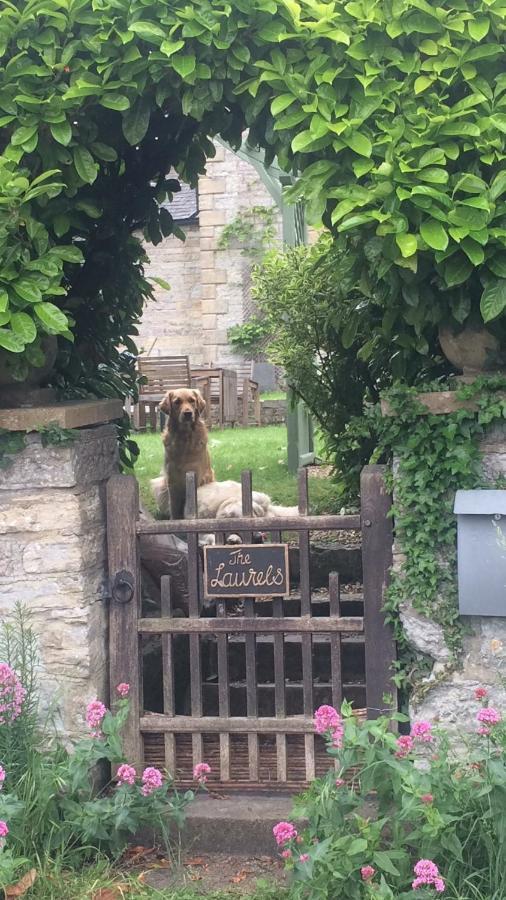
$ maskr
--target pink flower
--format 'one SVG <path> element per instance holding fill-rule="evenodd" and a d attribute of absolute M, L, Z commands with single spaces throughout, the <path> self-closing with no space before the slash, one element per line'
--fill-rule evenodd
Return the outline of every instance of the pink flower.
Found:
<path fill-rule="evenodd" d="M 21 682 L 16 672 L 6 663 L 0 663 L 0 725 L 13 722 L 21 713 L 22 705 L 26 696 L 26 691 Z"/>
<path fill-rule="evenodd" d="M 403 758 L 409 754 L 413 750 L 414 742 L 413 738 L 409 735 L 402 735 L 396 740 L 396 744 L 398 749 L 395 756 L 399 758 Z"/>
<path fill-rule="evenodd" d="M 434 799 L 432 794 L 428 793 L 421 795 L 421 799 L 420 797 L 422 803 L 428 805 L 432 804 Z"/>
<path fill-rule="evenodd" d="M 501 716 L 500 712 L 495 709 L 491 707 L 484 707 L 480 709 L 476 717 L 478 722 L 483 723 L 486 725 L 494 725 L 498 724 L 501 720 Z"/>
<path fill-rule="evenodd" d="M 292 857 L 292 853 L 291 850 L 287 849 L 281 852 L 281 857 L 284 859 L 289 859 Z"/>
<path fill-rule="evenodd" d="M 9 830 L 8 826 L 6 822 L 2 820 L 0 820 L 0 836 L 1 838 L 5 837 L 9 834 Z"/>
<path fill-rule="evenodd" d="M 6 772 L 4 768 L 0 764 L 0 791 L 3 786 L 6 776 Z"/>
<path fill-rule="evenodd" d="M 336 788 L 340 788 L 344 786 L 346 784 L 345 780 L 341 778 L 337 778 L 335 781 L 335 784 Z"/>
<path fill-rule="evenodd" d="M 485 726 L 481 726 L 478 730 L 478 734 L 481 735 L 486 736 L 490 735 L 491 731 L 491 729 Z"/>
<path fill-rule="evenodd" d="M 147 767 L 144 771 L 142 777 L 143 786 L 141 790 L 143 795 L 146 796 L 150 795 L 154 791 L 162 786 L 163 782 L 163 777 L 161 772 L 157 769 L 153 767 Z"/>
<path fill-rule="evenodd" d="M 100 726 L 107 712 L 107 709 L 103 703 L 98 700 L 93 700 L 88 704 L 86 714 L 86 720 L 88 727 L 92 730 L 92 734 L 95 738 L 100 736 Z"/>
<path fill-rule="evenodd" d="M 120 783 L 132 785 L 135 783 L 136 775 L 136 771 L 134 767 L 130 765 L 126 764 L 122 764 L 117 771 L 117 778 Z"/>
<path fill-rule="evenodd" d="M 315 711 L 314 718 L 314 727 L 317 734 L 330 734 L 333 747 L 341 747 L 344 732 L 344 728 L 341 716 L 334 707 L 327 705 L 322 705 Z"/>
<path fill-rule="evenodd" d="M 486 698 L 488 696 L 488 692 L 486 688 L 482 687 L 478 687 L 477 689 L 476 687 L 474 694 L 476 699 L 479 700 Z"/>
<path fill-rule="evenodd" d="M 197 764 L 194 768 L 193 773 L 193 777 L 201 784 L 205 784 L 207 780 L 207 776 L 211 773 L 211 768 L 208 763 L 203 762 Z"/>
<path fill-rule="evenodd" d="M 440 876 L 439 870 L 437 866 L 433 861 L 422 859 L 415 865 L 414 870 L 416 877 L 412 884 L 412 889 L 417 890 L 422 887 L 426 886 L 435 888 L 436 892 L 442 893 L 445 889 L 445 885 L 444 881 Z"/>
<path fill-rule="evenodd" d="M 308 861 L 310 857 L 309 858 L 309 854 L 305 853 L 299 856 L 299 861 L 300 863 L 304 863 Z"/>
<path fill-rule="evenodd" d="M 123 698 L 125 698 L 129 695 L 130 685 L 127 683 L 121 683 L 117 686 L 116 690 L 119 696 Z"/>
<path fill-rule="evenodd" d="M 373 878 L 376 872 L 376 871 L 371 865 L 366 865 L 361 868 L 361 877 L 363 881 L 367 881 Z"/>
<path fill-rule="evenodd" d="M 278 846 L 283 846 L 292 840 L 296 839 L 298 835 L 297 831 L 291 823 L 282 821 L 274 825 L 273 834 Z"/>
<path fill-rule="evenodd" d="M 433 742 L 434 738 L 432 734 L 432 726 L 430 722 L 426 721 L 421 721 L 413 724 L 411 731 L 411 735 L 413 738 L 425 743 L 429 743 Z"/>

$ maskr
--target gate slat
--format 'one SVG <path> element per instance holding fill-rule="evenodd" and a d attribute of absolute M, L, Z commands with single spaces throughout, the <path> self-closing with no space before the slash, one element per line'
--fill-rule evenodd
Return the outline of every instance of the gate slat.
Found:
<path fill-rule="evenodd" d="M 310 535 L 309 530 L 299 532 L 300 573 L 301 617 L 311 617 L 310 551 Z M 305 716 L 310 716 L 314 713 L 313 694 L 312 638 L 311 632 L 302 636 L 303 712 Z M 300 468 L 298 476 L 298 503 L 300 516 L 309 516 L 308 483 L 308 473 L 306 468 Z M 315 778 L 315 753 L 314 738 L 313 734 L 306 734 L 305 739 L 306 778 L 309 782 Z"/>
<path fill-rule="evenodd" d="M 338 711 L 341 706 L 343 698 L 342 685 L 342 666 L 341 637 L 341 633 L 331 633 L 331 673 L 332 695 L 332 704 Z M 332 572 L 329 576 L 329 590 L 330 616 L 339 618 L 340 612 L 340 582 L 338 573 Z"/>
<path fill-rule="evenodd" d="M 162 674 L 164 714 L 170 717 L 175 716 L 174 666 L 173 645 L 173 635 L 165 632 L 162 636 Z M 166 768 L 175 780 L 176 774 L 176 745 L 174 733 L 165 732 L 164 736 Z M 171 577 L 165 574 L 161 578 L 161 616 L 172 617 L 171 581 Z"/>
<path fill-rule="evenodd" d="M 139 511 L 139 490 L 137 481 L 133 476 L 113 475 L 107 483 L 108 562 L 111 591 L 111 599 L 109 615 L 109 643 L 110 687 L 112 696 L 117 685 L 123 682 L 130 683 L 130 711 L 123 733 L 124 756 L 136 767 L 143 763 L 143 748 L 139 722 L 142 700 L 140 690 L 140 670 L 139 665 L 141 637 L 138 633 L 137 624 L 140 612 L 140 599 L 141 595 L 139 547 L 135 529 Z M 131 578 L 133 589 L 130 597 L 127 579 Z"/>
<path fill-rule="evenodd" d="M 393 527 L 390 512 L 392 502 L 385 485 L 386 466 L 370 465 L 363 468 L 361 475 L 361 509 L 364 609 L 366 678 L 366 697 L 368 718 L 378 718 L 385 710 L 384 694 L 388 691 L 392 696 L 395 708 L 396 690 L 393 680 L 392 664 L 396 657 L 396 647 L 392 629 L 385 621 L 383 611 L 384 593 L 389 581 L 389 574 L 392 564 Z"/>
<path fill-rule="evenodd" d="M 228 660 L 228 637 L 226 633 L 221 633 L 216 636 L 218 656 L 218 690 L 219 712 L 220 717 L 230 717 L 229 669 Z M 220 734 L 220 779 L 225 782 L 230 781 L 230 738 L 228 734 Z M 216 600 L 216 606 L 217 618 L 222 619 L 227 617 L 226 603 L 222 600 Z M 224 537 L 222 533 L 216 533 L 216 544 L 223 544 Z"/>
<path fill-rule="evenodd" d="M 247 633 L 245 637 L 246 688 L 247 716 L 256 718 L 258 714 L 258 705 L 256 659 L 256 638 L 254 633 Z M 259 745 L 258 734 L 248 734 L 249 779 L 253 782 L 259 782 Z M 243 516 L 251 517 L 253 513 L 252 494 L 252 479 L 250 471 L 244 471 L 241 475 L 242 501 L 242 510 Z M 247 597 L 244 601 L 244 616 L 251 619 L 255 617 L 255 609 L 254 600 Z M 246 532 L 243 536 L 244 541 L 252 541 L 252 532 Z"/>
<path fill-rule="evenodd" d="M 202 719 L 203 714 L 202 693 L 201 650 L 200 633 L 191 633 L 189 637 L 191 710 L 192 716 Z M 195 619 L 200 618 L 199 585 L 199 557 L 198 532 L 188 533 L 187 539 L 188 545 L 188 581 L 189 617 Z M 197 519 L 197 489 L 195 473 L 189 471 L 186 475 L 186 497 L 185 516 L 190 519 Z M 203 761 L 204 756 L 203 747 L 203 735 L 201 731 L 192 735 L 192 753 L 194 766 Z"/>

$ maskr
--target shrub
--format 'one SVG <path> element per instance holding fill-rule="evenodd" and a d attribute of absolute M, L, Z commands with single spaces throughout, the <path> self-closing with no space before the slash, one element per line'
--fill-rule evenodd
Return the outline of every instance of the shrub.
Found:
<path fill-rule="evenodd" d="M 293 877 L 292 893 L 294 897 L 316 900 L 348 900 L 416 898 L 434 898 L 441 893 L 450 900 L 500 900 L 503 896 L 504 867 L 506 862 L 506 820 L 504 811 L 506 728 L 500 712 L 488 705 L 487 690 L 480 688 L 469 702 L 475 704 L 474 732 L 458 735 L 459 748 L 452 746 L 447 729 L 416 721 L 408 734 L 396 736 L 395 724 L 406 719 L 399 714 L 366 722 L 357 720 L 347 703 L 342 706 L 342 721 L 334 709 L 332 718 L 325 707 L 327 749 L 337 766 L 322 779 L 318 779 L 296 803 L 295 814 L 306 817 L 309 823 L 299 835 L 291 823 L 280 823 L 275 829 L 275 837 Z M 317 710 L 316 727 L 323 721 Z"/>
<path fill-rule="evenodd" d="M 137 771 L 124 757 L 120 735 L 129 715 L 128 684 L 119 685 L 112 709 L 108 710 L 102 702 L 94 700 L 87 705 L 86 718 L 90 734 L 75 744 L 69 752 L 48 729 L 41 731 L 36 721 L 37 699 L 34 678 L 36 640 L 25 611 L 18 606 L 15 623 L 2 625 L 3 636 L 0 646 L 12 654 L 8 663 L 0 663 L 0 678 L 9 685 L 10 695 L 0 703 L 7 707 L 9 714 L 0 726 L 0 888 L 12 884 L 16 871 L 31 862 L 41 867 L 51 860 L 68 867 L 79 867 L 98 852 L 114 858 L 122 852 L 131 836 L 145 826 L 159 832 L 169 847 L 170 827 L 183 825 L 185 808 L 194 796 L 191 790 L 182 795 L 174 789 L 171 776 L 152 767 Z M 97 790 L 97 773 L 104 773 L 104 765 L 117 768 L 116 779 Z M 197 783 L 204 785 L 209 767 L 203 762 L 196 775 Z M 14 673 L 12 663 L 16 660 L 21 665 L 18 674 Z M 19 677 L 23 671 L 28 689 L 22 687 Z"/>
<path fill-rule="evenodd" d="M 357 497 L 360 469 L 368 462 L 377 442 L 375 421 L 364 416 L 367 407 L 378 402 L 380 393 L 398 378 L 410 384 L 425 379 L 430 371 L 434 377 L 448 368 L 438 355 L 436 327 L 427 325 L 421 333 L 415 326 L 408 332 L 401 322 L 401 309 L 385 316 L 384 303 L 390 289 L 391 276 L 379 277 L 380 256 L 377 240 L 369 240 L 364 246 L 358 238 L 348 238 L 335 242 L 326 234 L 313 246 L 271 252 L 253 272 L 252 293 L 263 317 L 263 327 L 270 333 L 269 352 L 271 360 L 285 369 L 288 383 L 306 403 L 321 428 L 330 458 L 335 464 L 344 495 Z M 363 278 L 364 257 L 368 263 L 368 277 Z"/>

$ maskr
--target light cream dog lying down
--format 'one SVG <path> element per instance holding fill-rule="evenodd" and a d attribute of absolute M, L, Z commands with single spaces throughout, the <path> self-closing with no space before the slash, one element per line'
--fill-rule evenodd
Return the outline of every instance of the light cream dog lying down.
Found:
<path fill-rule="evenodd" d="M 213 482 L 200 486 L 197 490 L 198 517 L 211 519 L 218 518 L 242 518 L 241 484 L 234 481 L 224 481 L 222 482 Z M 254 517 L 272 517 L 295 516 L 299 515 L 297 507 L 284 507 L 273 504 L 269 496 L 263 493 L 252 491 L 253 513 Z M 169 515 L 169 505 L 167 484 L 164 476 L 151 480 L 151 488 L 160 512 L 164 515 Z"/>

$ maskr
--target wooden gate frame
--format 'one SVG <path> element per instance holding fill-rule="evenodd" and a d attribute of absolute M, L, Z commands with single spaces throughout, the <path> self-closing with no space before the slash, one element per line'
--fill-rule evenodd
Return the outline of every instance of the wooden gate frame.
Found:
<path fill-rule="evenodd" d="M 340 651 L 340 632 L 364 630 L 367 716 L 374 719 L 393 706 L 391 701 L 385 706 L 385 693 L 397 698 L 391 670 L 397 653 L 391 627 L 385 623 L 383 609 L 384 596 L 392 563 L 393 526 L 390 514 L 391 499 L 385 488 L 385 466 L 365 466 L 361 476 L 361 515 L 335 516 L 310 516 L 307 501 L 307 469 L 299 473 L 299 517 L 259 518 L 251 516 L 251 473 L 243 473 L 243 519 L 197 520 L 196 489 L 192 472 L 187 480 L 188 520 L 178 521 L 139 522 L 139 485 L 133 476 L 113 475 L 107 484 L 108 556 L 110 579 L 110 676 L 111 696 L 119 683 L 130 683 L 130 713 L 124 733 L 124 756 L 132 765 L 143 765 L 143 733 L 164 733 L 166 761 L 175 761 L 175 733 L 191 733 L 193 763 L 203 760 L 203 734 L 219 733 L 222 773 L 228 771 L 230 733 L 248 734 L 250 781 L 258 780 L 258 739 L 261 734 L 276 734 L 278 782 L 286 781 L 286 735 L 305 734 L 307 781 L 314 777 L 313 712 L 310 693 L 304 680 L 304 716 L 287 716 L 278 687 L 284 686 L 284 670 L 276 674 L 276 716 L 258 718 L 256 692 L 247 681 L 247 717 L 228 716 L 229 697 L 219 696 L 219 717 L 202 717 L 202 690 L 200 668 L 200 634 L 216 634 L 219 670 L 227 665 L 226 635 L 236 630 L 245 634 L 247 668 L 255 661 L 255 633 L 273 633 L 277 658 L 287 632 L 301 633 L 303 673 L 311 672 L 311 634 L 321 632 L 335 635 L 332 652 Z M 267 531 L 278 541 L 281 531 L 300 531 L 301 617 L 274 618 L 254 617 L 254 599 L 246 599 L 244 618 L 226 619 L 218 601 L 217 618 L 199 618 L 199 578 L 198 535 L 219 532 L 239 532 L 247 541 L 253 531 Z M 362 529 L 364 617 L 340 617 L 338 613 L 339 576 L 331 576 L 329 585 L 331 617 L 311 617 L 311 591 L 309 581 L 309 531 Z M 162 618 L 142 620 L 139 538 L 142 534 L 187 534 L 189 558 L 188 582 L 190 618 L 171 618 L 170 577 L 162 578 Z M 142 715 L 142 676 L 141 643 L 143 634 L 161 634 L 164 672 L 172 671 L 172 634 L 189 634 L 191 658 L 199 661 L 191 669 L 191 716 L 175 716 L 172 682 L 164 677 L 164 714 Z M 278 598 L 274 603 L 282 606 L 283 600 Z"/>

